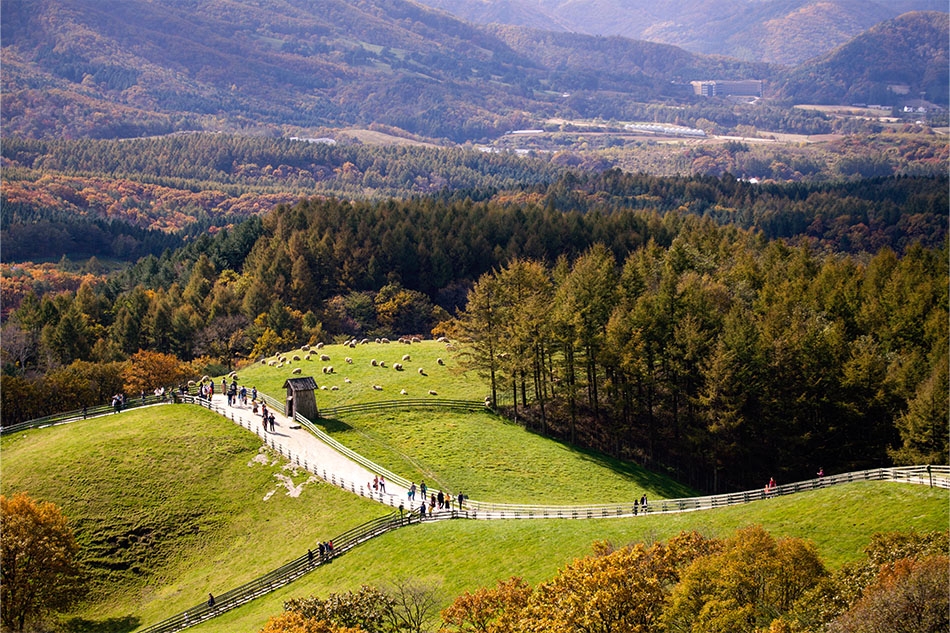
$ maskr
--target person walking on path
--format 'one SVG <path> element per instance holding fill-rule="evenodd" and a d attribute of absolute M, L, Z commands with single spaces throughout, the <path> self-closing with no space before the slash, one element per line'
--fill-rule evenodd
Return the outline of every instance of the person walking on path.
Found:
<path fill-rule="evenodd" d="M 407 494 L 407 498 L 411 501 L 414 500 L 415 496 L 416 488 L 416 484 L 413 482 L 410 487 Z"/>
<path fill-rule="evenodd" d="M 427 488 L 427 487 L 424 481 L 422 481 L 420 485 L 420 489 L 421 497 L 424 501 L 426 500 Z"/>
<path fill-rule="evenodd" d="M 214 608 L 215 606 L 215 600 L 213 594 L 209 593 L 209 597 L 207 603 L 209 607 Z"/>

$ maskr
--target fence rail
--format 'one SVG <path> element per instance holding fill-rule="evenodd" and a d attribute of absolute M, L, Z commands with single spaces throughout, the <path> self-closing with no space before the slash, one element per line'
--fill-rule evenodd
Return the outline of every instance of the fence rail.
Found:
<path fill-rule="evenodd" d="M 97 405 L 91 407 L 53 414 L 10 425 L 0 427 L 0 435 L 6 435 L 26 430 L 46 427 L 69 422 L 81 420 L 96 416 L 112 413 L 117 410 L 111 405 Z M 150 405 L 170 403 L 177 394 L 167 393 L 161 396 L 149 395 L 144 397 L 130 398 L 121 407 L 121 411 Z"/>
<path fill-rule="evenodd" d="M 314 569 L 327 563 L 369 540 L 401 527 L 422 522 L 467 518 L 467 513 L 452 510 L 434 513 L 424 518 L 415 513 L 394 513 L 375 519 L 343 533 L 332 539 L 333 551 L 322 557 L 312 550 L 268 573 L 236 588 L 214 596 L 214 606 L 207 602 L 197 605 L 141 630 L 137 633 L 174 633 L 208 620 L 245 604 L 261 596 L 276 590 L 293 582 Z"/>
<path fill-rule="evenodd" d="M 950 489 L 950 465 L 914 466 L 872 469 L 822 477 L 778 486 L 771 489 L 762 489 L 709 496 L 649 501 L 644 507 L 634 502 L 569 506 L 553 506 L 493 503 L 465 500 L 465 507 L 478 519 L 524 518 L 602 518 L 651 514 L 677 513 L 725 507 L 837 485 L 861 481 L 887 481 L 919 484 L 946 489 Z"/>

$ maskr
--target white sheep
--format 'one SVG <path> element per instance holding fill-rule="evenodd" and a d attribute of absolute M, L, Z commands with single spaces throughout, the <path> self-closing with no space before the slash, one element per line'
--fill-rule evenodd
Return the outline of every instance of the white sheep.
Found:
<path fill-rule="evenodd" d="M 273 360 L 271 360 L 267 362 L 268 366 L 275 366 L 276 364 L 277 363 Z"/>
<path fill-rule="evenodd" d="M 315 345 L 315 349 L 321 349 L 324 347 L 324 343 L 323 342 L 319 342 Z"/>
<path fill-rule="evenodd" d="M 384 338 L 381 339 L 381 343 L 385 344 L 389 344 L 390 342 L 390 340 L 389 339 L 384 337 Z"/>
<path fill-rule="evenodd" d="M 424 370 L 422 367 L 418 368 L 418 373 L 422 376 L 427 376 L 427 374 Z"/>
<path fill-rule="evenodd" d="M 302 369 L 298 367 L 299 368 L 295 368 L 292 370 L 292 374 L 300 374 L 302 371 Z"/>
<path fill-rule="evenodd" d="M 365 345 L 369 343 L 369 339 L 367 338 L 363 338 L 360 342 L 361 345 Z"/>
<path fill-rule="evenodd" d="M 401 395 L 408 395 L 408 393 L 406 389 L 402 389 L 400 392 Z"/>
<path fill-rule="evenodd" d="M 301 357 L 300 356 L 295 354 L 295 355 L 292 356 L 292 360 L 295 361 L 300 361 L 301 359 Z"/>
<path fill-rule="evenodd" d="M 376 359 L 372 359 L 371 361 L 371 365 L 374 367 L 378 366 L 379 363 L 378 362 Z"/>
<path fill-rule="evenodd" d="M 377 337 L 374 342 L 378 344 L 381 343 L 381 339 Z"/>
<path fill-rule="evenodd" d="M 335 385 L 330 388 L 331 391 L 338 391 L 339 389 L 339 387 Z"/>
<path fill-rule="evenodd" d="M 394 363 L 393 365 L 393 369 L 397 371 L 402 371 L 403 369 L 403 365 L 400 363 Z"/>
<path fill-rule="evenodd" d="M 267 359 L 261 359 L 260 363 L 262 364 L 266 364 L 267 363 Z"/>
<path fill-rule="evenodd" d="M 353 359 L 350 357 L 346 357 L 344 361 L 348 364 L 353 364 Z"/>
<path fill-rule="evenodd" d="M 352 382 L 350 378 L 344 378 L 344 382 L 346 383 L 350 383 Z"/>
<path fill-rule="evenodd" d="M 438 358 L 437 359 L 437 364 L 441 366 L 444 366 L 444 360 L 440 357 Z"/>
<path fill-rule="evenodd" d="M 404 356 L 403 354 L 402 361 L 403 361 L 407 362 L 411 360 L 411 358 L 409 354 L 405 354 Z"/>
<path fill-rule="evenodd" d="M 330 356 L 325 354 L 323 354 L 320 356 L 320 360 L 323 361 L 328 361 L 330 360 Z"/>
<path fill-rule="evenodd" d="M 387 367 L 385 361 L 380 361 L 379 364 L 379 366 L 384 368 Z"/>
<path fill-rule="evenodd" d="M 410 342 L 413 343 L 421 343 L 422 341 L 423 340 L 419 337 L 411 337 Z"/>
<path fill-rule="evenodd" d="M 302 351 L 308 351 L 310 350 L 310 346 L 305 344 L 301 348 Z"/>
<path fill-rule="evenodd" d="M 383 389 L 383 387 L 379 385 L 373 385 L 373 389 L 377 391 L 382 391 Z"/>
<path fill-rule="evenodd" d="M 322 390 L 327 390 L 327 386 L 325 385 L 324 385 L 319 388 Z"/>
<path fill-rule="evenodd" d="M 429 395 L 436 396 L 438 395 L 436 391 L 434 390 L 430 390 L 428 391 Z"/>
<path fill-rule="evenodd" d="M 437 338 L 437 342 L 442 343 L 446 343 L 449 341 L 448 340 L 445 336 L 441 336 Z"/>

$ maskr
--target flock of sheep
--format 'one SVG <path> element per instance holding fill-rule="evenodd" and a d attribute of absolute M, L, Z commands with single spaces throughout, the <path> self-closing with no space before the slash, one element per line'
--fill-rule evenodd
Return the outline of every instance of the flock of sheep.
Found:
<path fill-rule="evenodd" d="M 293 354 L 289 357 L 284 354 L 279 354 L 274 358 L 261 360 L 260 362 L 276 368 L 281 368 L 294 362 L 305 361 L 311 361 L 316 357 L 322 362 L 330 362 L 331 358 L 329 354 L 323 352 L 324 343 L 318 343 L 312 346 L 304 345 L 300 351 L 305 355 Z M 359 345 L 366 345 L 373 343 L 384 345 L 392 342 L 386 338 L 377 338 L 373 340 L 365 338 L 361 340 L 354 339 L 346 341 L 343 345 L 350 348 L 355 348 Z M 392 369 L 398 372 L 405 371 L 405 363 L 411 362 L 411 353 L 402 355 L 401 362 L 391 362 Z M 423 340 L 418 337 L 403 337 L 398 339 L 399 343 L 410 345 L 414 343 L 419 343 Z M 389 367 L 386 361 L 373 359 L 369 362 L 373 366 L 385 369 Z M 321 368 L 323 373 L 328 375 L 337 374 L 333 365 L 325 365 Z M 439 337 L 436 342 L 445 343 L 447 351 L 452 351 L 455 347 L 444 337 Z M 338 386 L 321 385 L 320 390 L 338 391 Z M 420 376 L 427 377 L 427 371 L 422 367 L 418 367 L 417 371 Z M 354 364 L 354 359 L 348 356 L 343 359 L 345 363 L 350 365 Z M 295 367 L 291 374 L 302 374 L 302 367 Z M 373 384 L 372 389 L 376 391 L 384 391 L 381 385 Z M 445 362 L 440 356 L 436 362 L 441 366 L 445 366 Z M 431 396 L 439 395 L 435 390 L 429 389 L 427 393 Z M 408 395 L 408 390 L 404 388 L 399 391 L 401 395 Z M 346 377 L 343 382 L 351 383 L 350 378 Z"/>

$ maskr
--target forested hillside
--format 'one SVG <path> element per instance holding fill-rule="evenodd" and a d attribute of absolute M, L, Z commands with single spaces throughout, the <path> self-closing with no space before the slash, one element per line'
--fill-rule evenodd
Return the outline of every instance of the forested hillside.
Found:
<path fill-rule="evenodd" d="M 589 77 L 603 74 L 606 88 L 642 101 L 690 93 L 687 81 L 716 74 L 722 61 L 680 52 L 669 65 L 670 47 L 645 43 L 627 49 L 624 63 L 642 69 L 638 72 L 616 71 L 617 57 L 603 58 L 595 67 L 581 50 L 598 46 L 595 37 L 576 40 L 578 60 L 560 60 L 554 68 L 516 51 L 495 34 L 418 5 L 397 0 L 356 4 L 332 0 L 313 2 L 205 2 L 199 12 L 190 3 L 155 3 L 131 0 L 106 8 L 96 0 L 7 0 L 2 7 L 4 126 L 7 135 L 38 137 L 127 137 L 194 129 L 255 131 L 333 125 L 384 123 L 429 137 L 460 141 L 495 136 L 543 114 L 569 112 L 559 98 L 564 91 L 588 88 Z M 614 116 L 604 108 L 600 116 Z"/>
<path fill-rule="evenodd" d="M 821 185 L 755 185 L 728 178 L 656 178 L 609 171 L 597 176 L 566 175 L 555 183 L 510 191 L 375 202 L 312 198 L 191 241 L 185 247 L 142 259 L 126 273 L 80 277 L 62 293 L 39 295 L 24 285 L 4 298 L 5 308 L 15 308 L 4 325 L 4 423 L 101 398 L 83 386 L 94 372 L 119 372 L 124 360 L 141 349 L 172 354 L 211 372 L 308 342 L 355 336 L 386 336 L 451 331 L 453 315 L 476 314 L 488 280 L 528 265 L 548 296 L 536 322 L 521 307 L 504 308 L 522 291 L 501 290 L 497 309 L 512 311 L 497 324 L 534 338 L 530 345 L 512 334 L 497 344 L 509 358 L 497 367 L 498 398 L 528 409 L 518 417 L 543 430 L 622 456 L 682 468 L 702 486 L 740 485 L 777 460 L 786 475 L 805 476 L 813 458 L 844 469 L 879 464 L 889 459 L 932 460 L 946 444 L 930 421 L 945 412 L 945 401 L 935 399 L 946 372 L 946 179 L 896 178 Z"/>
<path fill-rule="evenodd" d="M 827 54 L 796 69 L 781 81 L 780 94 L 784 99 L 802 103 L 869 103 L 890 105 L 900 103 L 906 94 L 946 106 L 950 97 L 948 70 L 950 66 L 950 14 L 935 11 L 909 13 L 881 24 Z"/>

